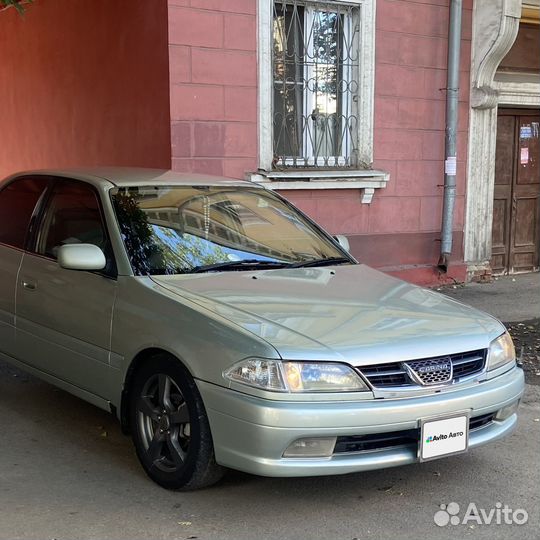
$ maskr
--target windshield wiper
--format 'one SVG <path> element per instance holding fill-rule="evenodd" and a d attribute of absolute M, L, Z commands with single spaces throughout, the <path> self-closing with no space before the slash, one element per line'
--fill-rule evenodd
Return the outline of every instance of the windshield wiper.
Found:
<path fill-rule="evenodd" d="M 187 273 L 199 273 L 216 271 L 260 269 L 279 268 L 289 267 L 290 263 L 275 261 L 269 261 L 254 259 L 244 259 L 246 260 L 233 261 L 229 261 L 206 265 L 196 267 L 188 271 Z"/>
<path fill-rule="evenodd" d="M 347 263 L 352 264 L 351 260 L 345 257 L 326 257 L 328 258 L 312 259 L 295 263 L 288 265 L 288 268 L 297 268 L 310 267 L 325 266 L 337 264 L 343 264 Z"/>
<path fill-rule="evenodd" d="M 343 257 L 327 257 L 329 258 L 312 259 L 295 263 L 291 263 L 279 261 L 270 261 L 254 259 L 247 259 L 236 261 L 227 261 L 208 265 L 198 266 L 185 273 L 200 273 L 218 271 L 232 271 L 239 270 L 287 268 L 297 268 L 323 266 L 338 264 L 353 263 L 350 259 Z"/>

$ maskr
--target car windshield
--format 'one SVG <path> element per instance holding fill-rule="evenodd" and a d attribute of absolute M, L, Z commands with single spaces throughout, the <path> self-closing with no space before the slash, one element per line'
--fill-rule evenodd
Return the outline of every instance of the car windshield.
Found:
<path fill-rule="evenodd" d="M 291 206 L 272 192 L 259 188 L 250 188 L 210 186 L 153 186 L 116 188 L 110 193 L 123 240 L 135 273 L 139 275 L 158 275 L 218 271 L 247 270 L 257 268 L 277 268 L 291 266 L 314 266 L 333 263 L 338 264 L 352 262 L 329 238 Z"/>

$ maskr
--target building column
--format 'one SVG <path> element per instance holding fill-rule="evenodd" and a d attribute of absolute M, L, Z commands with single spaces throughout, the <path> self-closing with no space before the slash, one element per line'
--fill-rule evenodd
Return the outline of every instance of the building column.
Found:
<path fill-rule="evenodd" d="M 464 258 L 467 265 L 469 279 L 490 270 L 491 247 L 497 122 L 498 91 L 494 79 L 497 68 L 512 46 L 517 35 L 521 14 L 521 0 L 476 0 L 474 4 L 471 64 L 471 105 L 469 131 L 467 188 L 464 240 Z"/>

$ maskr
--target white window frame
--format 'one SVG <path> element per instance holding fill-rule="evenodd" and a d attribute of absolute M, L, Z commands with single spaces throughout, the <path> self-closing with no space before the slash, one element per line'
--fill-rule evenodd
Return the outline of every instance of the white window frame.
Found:
<path fill-rule="evenodd" d="M 273 189 L 285 190 L 292 189 L 361 189 L 361 201 L 366 204 L 371 202 L 375 189 L 385 187 L 389 179 L 388 173 L 372 169 L 373 159 L 374 93 L 375 79 L 375 24 L 376 0 L 336 0 L 339 4 L 360 6 L 359 26 L 359 72 L 358 76 L 359 90 L 356 106 L 358 116 L 357 143 L 357 158 L 358 168 L 354 170 L 337 167 L 331 170 L 306 170 L 292 168 L 278 171 L 273 169 L 273 104 L 273 80 L 272 57 L 273 29 L 273 0 L 258 0 L 258 132 L 258 172 L 246 175 L 249 180 L 264 184 Z M 320 0 L 308 0 L 315 3 Z"/>

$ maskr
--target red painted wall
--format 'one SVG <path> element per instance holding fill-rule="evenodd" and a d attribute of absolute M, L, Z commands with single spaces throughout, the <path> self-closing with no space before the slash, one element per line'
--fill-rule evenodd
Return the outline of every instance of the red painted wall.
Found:
<path fill-rule="evenodd" d="M 22 20 L 13 9 L 0 12 L 0 125 L 3 133 L 0 148 L 0 175 L 27 168 L 106 164 L 155 166 L 241 178 L 257 167 L 257 45 L 256 0 L 36 0 Z M 375 132 L 375 166 L 391 173 L 388 188 L 377 190 L 371 205 L 361 204 L 359 190 L 288 191 L 284 194 L 331 232 L 348 235 L 354 255 L 365 262 L 392 271 L 436 265 L 438 255 L 442 200 L 448 0 L 377 0 Z M 465 189 L 471 18 L 472 0 L 464 1 L 458 165 L 458 193 L 455 217 L 455 261 L 461 260 Z"/>
<path fill-rule="evenodd" d="M 377 190 L 371 204 L 361 204 L 359 190 L 339 190 L 287 191 L 283 194 L 333 233 L 346 234 L 349 238 L 353 253 L 367 263 L 392 271 L 405 272 L 411 277 L 410 269 L 427 268 L 427 272 L 412 272 L 412 280 L 428 282 L 436 279 L 431 269 L 437 263 L 441 221 L 445 126 L 445 97 L 449 0 L 377 0 L 374 167 L 390 172 L 388 188 Z M 250 0 L 169 0 L 169 33 L 171 72 L 172 160 L 174 169 L 210 173 L 241 178 L 257 168 L 256 39 L 256 1 Z M 465 0 L 463 15 L 457 193 L 454 227 L 454 261 L 462 261 L 462 239 L 466 176 L 469 78 L 472 0 Z M 464 268 L 457 267 L 460 278 Z"/>
<path fill-rule="evenodd" d="M 245 172 L 255 170 L 257 165 L 257 75 L 256 42 L 256 0 L 169 0 L 169 35 L 172 164 L 174 170 L 208 173 L 244 179 Z"/>
<path fill-rule="evenodd" d="M 380 268 L 400 272 L 418 282 L 434 282 L 438 277 L 430 270 L 438 261 L 442 209 L 445 126 L 445 97 L 449 0 L 377 0 L 374 167 L 390 172 L 390 180 L 386 188 L 377 190 L 370 205 L 361 204 L 358 192 L 345 191 L 293 193 L 288 195 L 296 204 L 315 217 L 332 232 L 348 234 L 353 254 L 360 259 Z M 457 191 L 454 225 L 454 262 L 460 263 L 463 257 L 462 235 L 464 214 L 469 105 L 468 101 L 472 18 L 472 0 L 465 0 L 463 8 L 458 148 Z M 457 279 L 464 278 L 464 267 L 457 265 L 451 271 Z M 425 272 L 415 267 L 429 267 Z"/>
<path fill-rule="evenodd" d="M 23 19 L 11 8 L 0 13 L 0 177 L 18 170 L 35 168 L 98 165 L 124 165 L 170 167 L 170 134 L 166 0 L 36 0 L 28 9 Z"/>

